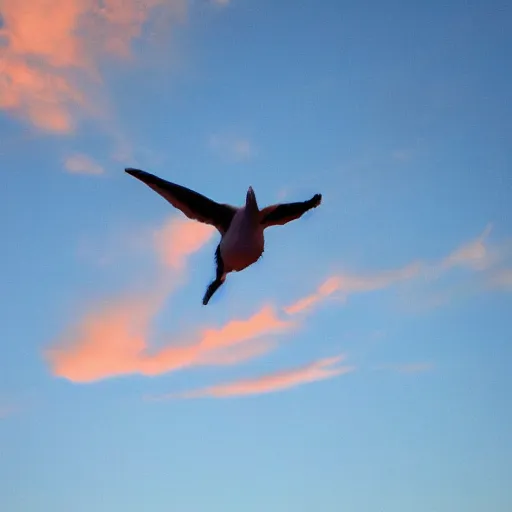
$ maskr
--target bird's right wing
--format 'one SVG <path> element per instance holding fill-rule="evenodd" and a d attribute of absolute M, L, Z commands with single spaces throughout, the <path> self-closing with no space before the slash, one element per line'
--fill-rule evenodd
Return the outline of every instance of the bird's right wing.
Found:
<path fill-rule="evenodd" d="M 309 200 L 301 202 L 285 203 L 272 205 L 265 208 L 260 212 L 260 222 L 265 228 L 270 226 L 279 225 L 283 225 L 299 218 L 307 211 L 318 206 L 321 202 L 322 198 L 321 194 L 317 194 Z"/>
<path fill-rule="evenodd" d="M 215 226 L 222 234 L 226 232 L 237 209 L 230 205 L 224 204 L 220 204 L 192 190 L 180 185 L 175 184 L 160 178 L 152 174 L 138 169 L 126 168 L 125 171 L 129 174 L 140 180 L 164 198 L 175 207 L 181 211 L 189 218 L 197 221 Z"/>

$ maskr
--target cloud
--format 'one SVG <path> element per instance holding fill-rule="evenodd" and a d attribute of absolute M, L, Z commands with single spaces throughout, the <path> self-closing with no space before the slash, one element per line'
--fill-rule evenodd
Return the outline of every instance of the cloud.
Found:
<path fill-rule="evenodd" d="M 289 306 L 284 308 L 285 312 L 290 315 L 293 315 L 309 309 L 319 302 L 329 297 L 340 289 L 340 278 L 336 276 L 331 276 L 318 287 L 317 291 L 310 295 L 302 298 L 298 300 Z"/>
<path fill-rule="evenodd" d="M 119 375 L 138 374 L 153 376 L 192 366 L 215 364 L 234 364 L 264 352 L 271 345 L 239 348 L 234 352 L 222 352 L 228 348 L 291 328 L 293 324 L 278 319 L 273 310 L 267 306 L 245 320 L 232 320 L 222 327 L 216 328 L 202 328 L 194 341 L 183 343 L 171 342 L 159 350 L 152 350 L 149 343 L 151 322 L 162 305 L 165 295 L 155 295 L 143 298 L 117 299 L 110 305 L 87 315 L 81 321 L 71 332 L 67 334 L 59 345 L 47 351 L 46 356 L 55 375 L 76 382 L 89 382 Z"/>
<path fill-rule="evenodd" d="M 344 355 L 318 360 L 301 367 L 260 376 L 256 378 L 235 381 L 227 384 L 222 384 L 184 393 L 154 397 L 155 400 L 162 400 L 172 398 L 187 398 L 210 397 L 221 398 L 271 393 L 299 386 L 304 384 L 327 379 L 354 371 L 354 366 L 341 366 L 337 364 L 344 360 Z"/>
<path fill-rule="evenodd" d="M 183 269 L 189 256 L 197 251 L 210 240 L 216 229 L 209 225 L 193 221 L 179 217 L 172 217 L 164 226 L 163 228 L 154 232 L 153 237 L 155 247 L 161 262 L 165 266 L 177 270 Z"/>
<path fill-rule="evenodd" d="M 89 382 L 115 376 L 131 374 L 157 375 L 189 366 L 234 364 L 260 355 L 273 348 L 274 344 L 265 339 L 253 345 L 247 342 L 288 330 L 294 326 L 294 322 L 279 319 L 273 308 L 267 305 L 248 318 L 241 320 L 234 319 L 219 327 L 205 327 L 197 329 L 197 333 L 184 340 L 171 340 L 159 350 L 152 349 L 150 341 L 152 322 L 160 311 L 169 294 L 186 275 L 186 259 L 202 248 L 210 239 L 214 230 L 210 227 L 188 219 L 172 218 L 160 229 L 152 232 L 153 248 L 159 257 L 160 271 L 156 283 L 150 291 L 124 294 L 97 305 L 70 328 L 44 353 L 54 375 L 76 382 Z"/>
<path fill-rule="evenodd" d="M 247 139 L 242 137 L 230 135 L 223 135 L 215 134 L 210 137 L 209 142 L 210 148 L 227 160 L 239 162 L 239 161 L 248 160 L 254 156 L 255 156 L 256 152 L 251 142 Z"/>
<path fill-rule="evenodd" d="M 482 270 L 490 266 L 494 261 L 494 256 L 489 250 L 485 243 L 492 229 L 492 225 L 488 224 L 482 233 L 475 239 L 451 252 L 439 265 L 439 270 L 446 270 L 453 267 L 464 267 L 476 270 Z"/>
<path fill-rule="evenodd" d="M 151 344 L 153 322 L 161 310 L 169 294 L 176 289 L 186 275 L 187 260 L 210 240 L 215 230 L 200 223 L 178 217 L 169 219 L 160 230 L 150 230 L 148 238 L 160 264 L 158 278 L 152 289 L 143 293 L 122 294 L 110 301 L 99 304 L 73 324 L 45 354 L 54 375 L 76 382 L 90 382 L 115 376 L 132 374 L 157 375 L 189 367 L 208 365 L 234 365 L 265 354 L 277 347 L 276 336 L 294 330 L 302 324 L 293 317 L 310 311 L 315 306 L 331 297 L 346 299 L 352 294 L 381 290 L 424 275 L 427 265 L 419 261 L 394 269 L 368 274 L 344 274 L 330 276 L 312 293 L 279 310 L 267 303 L 247 318 L 233 319 L 218 327 L 199 326 L 177 340 L 169 339 L 157 348 Z M 318 380 L 322 375 L 339 374 L 338 369 L 330 368 L 330 359 L 317 362 L 300 369 L 209 388 L 191 393 L 195 396 L 225 396 L 265 392 L 297 385 L 309 379 Z M 472 269 L 480 269 L 490 251 L 480 249 L 490 229 L 486 229 L 477 239 L 460 247 L 430 266 L 444 272 L 461 265 Z M 428 362 L 387 366 L 397 371 L 412 373 L 428 370 Z M 510 281 L 510 274 L 505 272 L 499 278 L 506 286 Z"/>
<path fill-rule="evenodd" d="M 453 269 L 462 268 L 475 272 L 490 271 L 490 275 L 486 279 L 487 286 L 504 289 L 512 289 L 512 272 L 508 269 L 495 269 L 496 264 L 507 257 L 507 246 L 489 246 L 488 238 L 492 230 L 492 224 L 488 224 L 480 235 L 468 242 L 463 244 L 438 260 L 431 263 L 421 261 L 417 261 L 396 269 L 386 270 L 371 274 L 346 273 L 329 277 L 312 293 L 283 308 L 288 315 L 294 315 L 311 310 L 315 306 L 335 296 L 338 300 L 345 301 L 351 294 L 382 290 L 403 282 L 411 281 L 420 277 L 430 281 L 438 279 Z M 430 307 L 447 303 L 454 293 L 458 295 L 477 292 L 482 286 L 469 282 L 453 287 L 451 291 L 438 292 L 429 295 L 429 299 L 421 303 Z"/>
<path fill-rule="evenodd" d="M 325 280 L 314 293 L 297 301 L 285 308 L 285 311 L 289 314 L 296 314 L 310 309 L 318 303 L 330 297 L 335 293 L 340 295 L 345 299 L 350 295 L 354 293 L 368 292 L 383 289 L 402 281 L 410 279 L 420 274 L 422 267 L 421 263 L 417 262 L 400 268 L 367 275 L 356 275 L 344 274 L 337 276 L 332 276 Z"/>
<path fill-rule="evenodd" d="M 26 3 L 15 0 L 0 0 L 0 7 L 3 23 L 0 33 L 0 59 L 2 63 L 2 73 L 0 77 L 0 107 L 29 122 L 38 129 L 59 133 L 68 133 L 75 128 L 78 109 L 83 114 L 102 117 L 105 107 L 91 91 L 102 84 L 100 69 L 106 57 L 126 60 L 130 58 L 132 41 L 141 36 L 143 27 L 150 19 L 152 13 L 160 7 L 181 15 L 186 8 L 186 0 L 145 0 L 144 4 L 137 0 L 32 0 Z"/>
<path fill-rule="evenodd" d="M 67 157 L 64 163 L 65 169 L 70 173 L 74 174 L 78 174 L 99 175 L 104 173 L 104 169 L 96 162 L 86 155 L 82 154 L 74 154 L 68 157 Z"/>

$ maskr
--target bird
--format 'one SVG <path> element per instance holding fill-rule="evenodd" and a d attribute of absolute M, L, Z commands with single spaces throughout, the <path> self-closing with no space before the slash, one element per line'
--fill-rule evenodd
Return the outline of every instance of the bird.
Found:
<path fill-rule="evenodd" d="M 207 305 L 213 295 L 224 283 L 229 273 L 242 271 L 259 260 L 264 251 L 264 230 L 272 226 L 283 225 L 300 218 L 303 214 L 321 204 L 322 195 L 317 193 L 307 201 L 273 204 L 260 209 L 252 186 L 248 187 L 244 206 L 236 206 L 217 202 L 189 188 L 166 180 L 143 170 L 127 167 L 125 172 L 139 180 L 161 196 L 190 219 L 214 226 L 222 236 L 215 250 L 216 276 L 207 288 L 202 301 L 203 305 Z"/>

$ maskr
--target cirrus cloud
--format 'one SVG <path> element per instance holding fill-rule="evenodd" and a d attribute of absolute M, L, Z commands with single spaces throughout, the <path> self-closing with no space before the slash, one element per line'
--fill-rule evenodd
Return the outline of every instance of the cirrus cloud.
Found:
<path fill-rule="evenodd" d="M 190 398 L 209 397 L 222 398 L 271 393 L 296 387 L 304 384 L 331 378 L 354 371 L 354 366 L 344 366 L 339 364 L 345 357 L 340 355 L 334 357 L 326 358 L 315 361 L 301 367 L 271 373 L 250 379 L 245 379 L 178 394 L 166 395 L 151 398 L 155 400 L 162 400 L 172 398 Z"/>

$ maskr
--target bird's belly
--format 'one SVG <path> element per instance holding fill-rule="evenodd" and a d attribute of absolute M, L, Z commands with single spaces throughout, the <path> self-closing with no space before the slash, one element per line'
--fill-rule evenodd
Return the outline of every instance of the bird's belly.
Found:
<path fill-rule="evenodd" d="M 264 242 L 263 233 L 251 233 L 247 236 L 232 236 L 226 237 L 221 243 L 221 254 L 225 270 L 228 271 L 240 271 L 254 263 L 260 258 L 264 250 Z"/>

